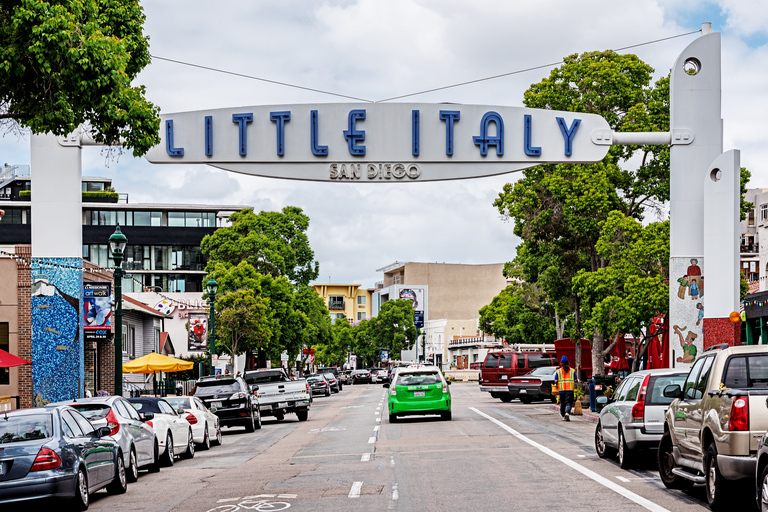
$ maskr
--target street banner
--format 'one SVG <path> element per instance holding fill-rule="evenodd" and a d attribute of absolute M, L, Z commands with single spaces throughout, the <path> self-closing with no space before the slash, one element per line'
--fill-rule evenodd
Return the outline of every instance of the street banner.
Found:
<path fill-rule="evenodd" d="M 382 350 L 381 353 L 381 361 L 384 362 L 388 360 L 388 351 L 386 350 Z"/>
<path fill-rule="evenodd" d="M 107 282 L 88 282 L 83 285 L 84 316 L 83 327 L 86 330 L 111 330 L 111 283 Z M 103 339 L 107 339 L 105 335 Z"/>
<path fill-rule="evenodd" d="M 200 313 L 190 312 L 188 315 L 188 351 L 205 351 L 208 347 L 208 317 L 206 313 Z"/>

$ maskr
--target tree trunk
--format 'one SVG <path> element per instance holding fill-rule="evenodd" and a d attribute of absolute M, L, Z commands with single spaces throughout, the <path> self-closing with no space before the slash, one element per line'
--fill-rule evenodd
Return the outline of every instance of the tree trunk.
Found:
<path fill-rule="evenodd" d="M 595 329 L 592 345 L 592 361 L 593 375 L 604 375 L 604 363 L 603 346 L 604 342 L 602 334 L 598 329 Z"/>
<path fill-rule="evenodd" d="M 563 339 L 564 324 L 565 323 L 560 321 L 559 317 L 556 311 L 555 312 L 555 318 L 556 338 L 559 339 Z"/>

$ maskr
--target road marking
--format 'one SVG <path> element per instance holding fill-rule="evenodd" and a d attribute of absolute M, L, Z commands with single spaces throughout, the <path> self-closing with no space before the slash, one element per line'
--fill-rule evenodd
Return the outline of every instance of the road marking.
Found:
<path fill-rule="evenodd" d="M 369 444 L 371 444 L 375 443 L 376 439 L 375 435 L 374 437 L 370 437 L 368 441 Z"/>
<path fill-rule="evenodd" d="M 281 494 L 277 496 L 277 498 L 288 499 L 296 498 L 298 496 L 295 494 Z"/>
<path fill-rule="evenodd" d="M 350 492 L 348 496 L 350 498 L 359 498 L 360 496 L 362 486 L 363 482 L 354 482 L 351 488 Z"/>
<path fill-rule="evenodd" d="M 379 423 L 381 422 L 381 419 L 380 418 L 376 418 L 376 422 Z"/>
<path fill-rule="evenodd" d="M 374 432 L 376 432 L 380 430 L 380 426 L 375 426 L 374 428 Z"/>
<path fill-rule="evenodd" d="M 393 487 L 392 495 L 392 499 L 393 501 L 397 501 L 399 499 L 399 495 L 398 488 L 397 484 L 394 484 Z"/>
<path fill-rule="evenodd" d="M 395 460 L 394 456 L 391 456 L 391 465 L 395 465 Z"/>
<path fill-rule="evenodd" d="M 484 413 L 473 407 L 468 408 L 481 416 L 493 422 L 520 440 L 536 448 L 542 452 L 572 468 L 600 484 L 612 490 L 652 512 L 670 512 L 670 511 L 651 501 L 635 493 L 630 491 L 608 479 L 557 453 L 549 448 L 538 443 L 521 434 L 502 422 Z"/>
<path fill-rule="evenodd" d="M 365 462 L 370 461 L 370 458 L 371 454 L 369 453 L 364 453 L 361 458 L 361 462 Z"/>
<path fill-rule="evenodd" d="M 630 483 L 630 480 L 622 476 L 616 475 L 616 478 L 621 481 L 625 483 Z"/>
<path fill-rule="evenodd" d="M 241 499 L 238 497 L 236 498 L 229 498 L 221 499 L 217 500 L 217 503 L 223 503 L 231 501 L 237 501 Z"/>
<path fill-rule="evenodd" d="M 375 414 L 376 416 L 377 414 L 377 416 L 381 414 L 380 411 L 376 411 Z"/>

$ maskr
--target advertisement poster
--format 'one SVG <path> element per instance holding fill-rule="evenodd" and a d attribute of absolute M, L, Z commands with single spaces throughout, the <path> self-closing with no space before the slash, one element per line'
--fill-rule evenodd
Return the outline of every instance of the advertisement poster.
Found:
<path fill-rule="evenodd" d="M 381 361 L 384 362 L 388 361 L 388 351 L 386 350 L 382 350 L 381 353 Z"/>
<path fill-rule="evenodd" d="M 106 340 L 111 329 L 111 283 L 107 282 L 89 282 L 84 284 L 83 289 L 83 326 L 85 337 L 90 340 Z"/>
<path fill-rule="evenodd" d="M 208 315 L 205 313 L 200 313 L 190 312 L 188 315 L 188 351 L 204 351 L 208 349 Z"/>
<path fill-rule="evenodd" d="M 400 290 L 399 297 L 401 299 L 405 299 L 413 301 L 413 307 L 415 310 L 424 311 L 424 289 L 418 289 L 404 288 Z"/>

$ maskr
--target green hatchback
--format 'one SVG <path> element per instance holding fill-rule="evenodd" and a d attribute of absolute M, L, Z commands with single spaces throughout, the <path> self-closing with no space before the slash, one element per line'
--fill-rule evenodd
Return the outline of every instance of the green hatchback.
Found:
<path fill-rule="evenodd" d="M 451 420 L 451 397 L 449 389 L 450 382 L 446 381 L 437 367 L 430 367 L 401 368 L 396 372 L 394 380 L 391 385 L 387 383 L 382 386 L 389 389 L 388 400 L 389 423 L 395 423 L 399 416 L 414 415 L 438 414 L 445 420 Z"/>

